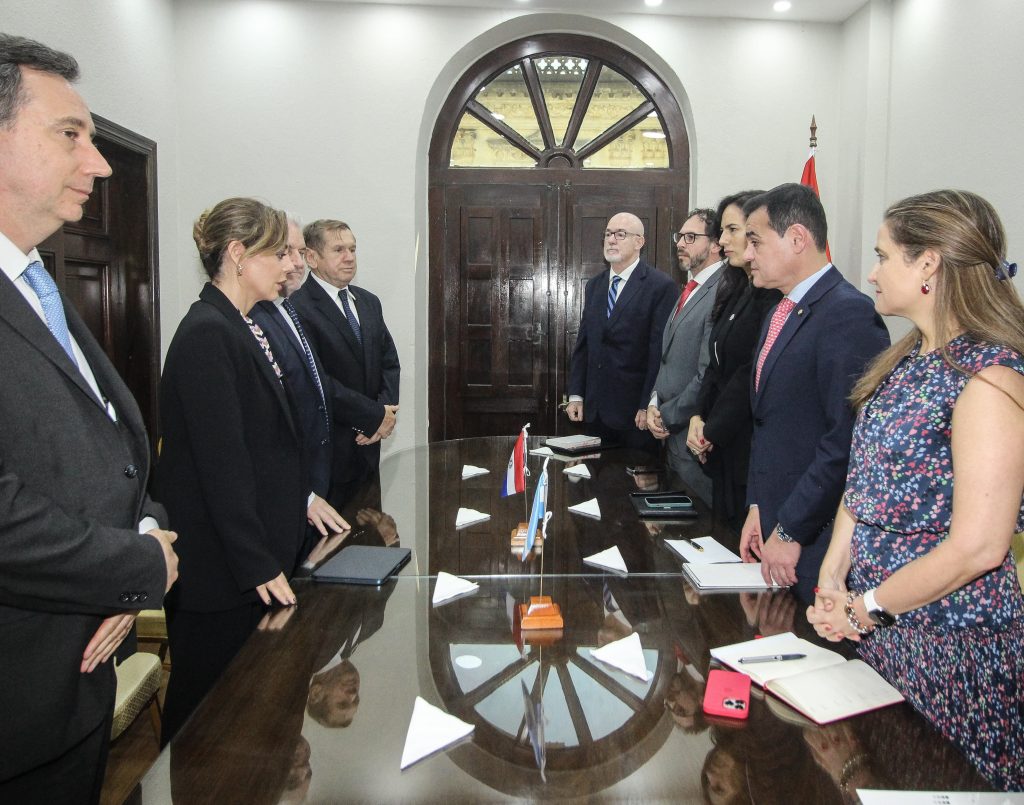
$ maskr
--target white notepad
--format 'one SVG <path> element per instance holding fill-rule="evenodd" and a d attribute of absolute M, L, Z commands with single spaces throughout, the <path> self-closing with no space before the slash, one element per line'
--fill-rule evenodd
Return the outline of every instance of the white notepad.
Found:
<path fill-rule="evenodd" d="M 666 539 L 665 543 L 685 561 L 695 564 L 736 563 L 742 562 L 741 557 L 727 549 L 710 536 L 689 540 L 683 539 L 676 540 Z"/>
<path fill-rule="evenodd" d="M 766 584 L 761 575 L 761 563 L 694 564 L 687 563 L 682 566 L 683 573 L 700 591 L 723 590 L 731 590 L 735 591 L 775 589 L 779 586 Z"/>

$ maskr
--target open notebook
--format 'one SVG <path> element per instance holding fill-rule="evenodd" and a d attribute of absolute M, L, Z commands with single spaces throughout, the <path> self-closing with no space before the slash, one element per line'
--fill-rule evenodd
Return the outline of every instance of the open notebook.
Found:
<path fill-rule="evenodd" d="M 700 592 L 708 592 L 717 590 L 726 591 L 749 591 L 775 589 L 772 585 L 766 584 L 761 576 L 761 563 L 698 564 L 689 562 L 682 565 L 682 572 Z"/>
<path fill-rule="evenodd" d="M 821 647 L 788 632 L 764 638 L 711 649 L 711 656 L 736 671 L 749 675 L 753 682 L 818 724 L 826 724 L 903 701 L 903 696 L 868 665 L 859 660 L 847 660 L 837 653 Z M 750 663 L 742 663 L 740 659 L 804 653 L 803 659 Z"/>

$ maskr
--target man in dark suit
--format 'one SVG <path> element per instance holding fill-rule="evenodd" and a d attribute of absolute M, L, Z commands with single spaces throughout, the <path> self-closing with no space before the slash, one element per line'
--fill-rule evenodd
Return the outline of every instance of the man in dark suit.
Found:
<path fill-rule="evenodd" d="M 753 432 L 747 498 L 750 509 L 739 540 L 745 562 L 760 556 L 764 580 L 793 585 L 801 582 L 798 591 L 805 598 L 814 584 L 831 535 L 831 525 L 845 485 L 854 414 L 848 400 L 851 388 L 868 363 L 890 343 L 888 333 L 871 300 L 847 282 L 826 257 L 827 225 L 822 205 L 813 191 L 799 184 L 784 184 L 745 203 L 747 248 L 744 257 L 751 263 L 753 284 L 758 287 L 779 289 L 785 295 L 765 320 L 757 348 L 752 385 Z"/>
<path fill-rule="evenodd" d="M 348 503 L 362 484 L 375 475 L 379 465 L 380 441 L 390 436 L 395 426 L 399 399 L 400 364 L 394 342 L 384 321 L 380 300 L 367 290 L 351 285 L 357 270 L 355 237 L 346 223 L 335 220 L 318 220 L 306 226 L 303 233 L 307 247 L 306 258 L 311 270 L 310 278 L 290 297 L 305 327 L 308 339 L 322 362 L 327 378 L 326 388 L 331 399 L 334 426 L 332 479 L 329 503 L 340 510 Z"/>
<path fill-rule="evenodd" d="M 655 438 L 666 440 L 669 467 L 681 478 L 687 489 L 710 505 L 712 496 L 711 480 L 686 444 L 690 418 L 697 412 L 697 401 L 704 372 L 709 362 L 709 340 L 712 323 L 711 314 L 723 268 L 718 241 L 720 230 L 717 213 L 711 209 L 693 209 L 674 237 L 680 269 L 689 274 L 689 279 L 681 292 L 663 332 L 660 366 L 647 413 L 647 427 Z"/>
<path fill-rule="evenodd" d="M 330 398 L 324 388 L 323 367 L 309 343 L 296 309 L 288 298 L 301 286 L 306 277 L 305 243 L 299 222 L 288 218 L 288 253 L 290 266 L 281 295 L 273 302 L 261 301 L 253 308 L 250 315 L 264 331 L 283 374 L 283 380 L 294 408 L 302 439 L 303 469 L 308 484 L 307 517 L 310 526 L 302 556 L 307 555 L 320 537 L 349 529 L 349 525 L 326 500 L 330 492 L 331 467 L 333 458 Z"/>
<path fill-rule="evenodd" d="M 138 609 L 157 607 L 178 573 L 172 533 L 157 528 L 164 512 L 145 495 L 150 461 L 148 441 L 136 402 L 73 307 L 64 298 L 41 263 L 36 246 L 67 222 L 79 221 L 96 179 L 111 175 L 110 167 L 92 144 L 94 129 L 88 108 L 70 84 L 79 75 L 76 60 L 31 40 L 0 34 L 0 391 L 0 761 L 0 802 L 98 802 L 105 768 L 116 680 L 109 657 L 129 632 Z"/>
<path fill-rule="evenodd" d="M 586 283 L 580 328 L 570 365 L 568 417 L 571 421 L 587 423 L 587 431 L 610 441 L 654 452 L 658 446 L 646 429 L 647 409 L 659 367 L 664 327 L 677 296 L 675 285 L 668 276 L 641 260 L 639 256 L 645 241 L 643 224 L 637 216 L 623 212 L 611 217 L 604 235 L 604 257 L 611 267 L 592 278 Z"/>

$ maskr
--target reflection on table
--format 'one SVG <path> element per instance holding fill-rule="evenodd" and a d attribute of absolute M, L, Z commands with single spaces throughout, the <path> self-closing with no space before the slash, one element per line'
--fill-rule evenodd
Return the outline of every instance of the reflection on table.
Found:
<path fill-rule="evenodd" d="M 549 508 L 554 512 L 544 557 L 523 562 L 508 551 L 510 529 L 522 518 L 523 496 L 501 499 L 497 491 L 513 440 L 481 439 L 419 448 L 384 461 L 376 508 L 361 502 L 348 516 L 356 533 L 321 545 L 323 558 L 351 542 L 412 545 L 415 557 L 397 580 L 380 589 L 318 584 L 306 578 L 295 581 L 299 607 L 271 614 L 143 781 L 143 802 L 499 801 L 508 799 L 701 802 L 843 802 L 842 782 L 852 768 L 881 787 L 986 790 L 986 785 L 961 756 L 904 705 L 821 729 L 773 700 L 754 697 L 746 724 L 712 723 L 700 711 L 711 647 L 788 629 L 810 638 L 801 607 L 788 593 L 699 595 L 681 579 L 678 559 L 662 544 L 665 537 L 709 534 L 707 519 L 650 529 L 640 522 L 625 496 L 637 486 L 624 468 L 641 460 L 625 451 L 610 451 L 587 463 L 594 477 L 573 484 L 552 464 Z M 399 762 L 416 695 L 476 727 L 468 740 L 400 772 Z M 635 631 L 652 677 L 647 683 L 596 661 L 590 651 Z M 526 634 L 516 628 L 513 606 L 539 594 L 550 595 L 561 607 L 566 626 L 557 633 Z M 476 576 L 480 590 L 435 608 L 430 601 L 437 571 Z M 523 688 L 544 714 L 546 782 L 542 779 L 527 729 Z M 632 575 L 621 577 L 583 565 L 579 558 L 618 544 Z M 459 505 L 490 512 L 489 523 L 456 532 L 453 520 Z M 594 496 L 601 500 L 601 521 L 570 516 L 564 507 Z M 462 464 L 489 467 L 490 474 L 461 482 Z"/>

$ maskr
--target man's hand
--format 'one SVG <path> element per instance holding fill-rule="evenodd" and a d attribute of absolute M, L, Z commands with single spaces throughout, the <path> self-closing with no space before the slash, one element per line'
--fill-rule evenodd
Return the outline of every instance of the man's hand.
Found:
<path fill-rule="evenodd" d="M 380 434 L 380 438 L 384 439 L 389 437 L 393 431 L 397 421 L 397 413 L 399 409 L 399 405 L 385 405 L 385 414 L 378 428 L 377 433 Z"/>
<path fill-rule="evenodd" d="M 583 419 L 583 405 L 582 401 L 573 401 L 568 403 L 565 410 L 570 421 L 577 422 L 581 422 Z"/>
<path fill-rule="evenodd" d="M 355 437 L 356 444 L 360 446 L 365 446 L 374 444 L 381 441 L 381 436 L 379 431 L 369 437 L 361 433 L 357 433 Z"/>
<path fill-rule="evenodd" d="M 747 517 L 741 530 L 740 543 L 739 542 L 740 555 L 743 562 L 750 563 L 759 561 L 763 548 L 758 508 L 755 504 L 749 508 Z"/>
<path fill-rule="evenodd" d="M 646 411 L 646 420 L 647 428 L 652 435 L 657 439 L 661 440 L 665 439 L 670 435 L 668 430 L 664 427 L 659 408 L 651 404 Z"/>
<path fill-rule="evenodd" d="M 137 613 L 133 612 L 111 616 L 105 619 L 89 642 L 83 654 L 83 658 L 80 667 L 80 673 L 90 673 L 101 663 L 105 663 L 123 641 L 130 631 Z"/>
<path fill-rule="evenodd" d="M 647 409 L 639 409 L 636 414 L 635 419 L 635 425 L 640 430 L 647 430 Z"/>
<path fill-rule="evenodd" d="M 784 542 L 777 537 L 777 530 L 773 530 L 768 540 L 764 542 L 761 552 L 762 570 L 762 576 L 766 583 L 770 584 L 775 583 L 781 585 L 795 585 L 797 581 L 795 568 L 800 556 L 801 550 L 800 544 L 795 542 Z"/>
<path fill-rule="evenodd" d="M 160 529 L 153 529 L 145 533 L 156 539 L 160 544 L 163 552 L 167 575 L 165 594 L 169 590 L 176 580 L 178 576 L 178 558 L 171 546 L 176 540 L 177 536 L 176 532 Z"/>
<path fill-rule="evenodd" d="M 314 494 L 313 499 L 307 509 L 307 520 L 309 524 L 315 527 L 322 536 L 326 536 L 330 533 L 335 533 L 349 530 L 350 526 L 347 522 L 329 503 L 319 496 Z"/>

